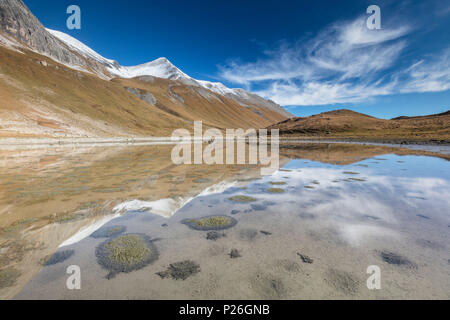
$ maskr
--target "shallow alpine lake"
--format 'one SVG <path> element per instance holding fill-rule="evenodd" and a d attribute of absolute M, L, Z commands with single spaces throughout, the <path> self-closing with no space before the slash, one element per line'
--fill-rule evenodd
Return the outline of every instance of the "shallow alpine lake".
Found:
<path fill-rule="evenodd" d="M 253 299 L 450 299 L 450 157 L 422 151 L 380 146 L 303 143 L 282 147 L 280 151 L 281 168 L 267 176 L 260 176 L 260 167 L 240 165 L 228 166 L 189 165 L 175 166 L 170 160 L 171 146 L 139 146 L 0 151 L 0 299 Z M 79 268 L 79 282 L 67 273 L 69 266 Z M 380 289 L 373 288 L 373 270 L 379 270 Z"/>

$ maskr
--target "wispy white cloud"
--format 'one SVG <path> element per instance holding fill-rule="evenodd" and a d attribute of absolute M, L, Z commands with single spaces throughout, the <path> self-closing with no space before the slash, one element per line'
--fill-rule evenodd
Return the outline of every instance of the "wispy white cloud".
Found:
<path fill-rule="evenodd" d="M 402 62 L 400 58 L 408 44 L 406 37 L 413 30 L 409 25 L 393 26 L 380 30 L 369 30 L 366 26 L 366 17 L 360 17 L 352 21 L 336 23 L 324 29 L 311 39 L 291 44 L 283 43 L 274 50 L 265 52 L 265 58 L 249 63 L 232 62 L 220 69 L 220 76 L 226 80 L 244 85 L 262 95 L 284 105 L 317 105 L 366 101 L 375 96 L 397 93 L 437 91 L 447 90 L 450 86 L 449 75 L 449 52 L 436 58 L 423 59 L 402 71 L 398 71 L 398 64 Z"/>
<path fill-rule="evenodd" d="M 404 93 L 415 92 L 436 92 L 448 90 L 450 89 L 450 47 L 442 53 L 425 60 L 425 59 L 418 61 L 420 62 L 415 63 L 403 72 L 401 72 L 395 76 L 407 78 L 405 79 L 400 87 L 400 91 Z"/>

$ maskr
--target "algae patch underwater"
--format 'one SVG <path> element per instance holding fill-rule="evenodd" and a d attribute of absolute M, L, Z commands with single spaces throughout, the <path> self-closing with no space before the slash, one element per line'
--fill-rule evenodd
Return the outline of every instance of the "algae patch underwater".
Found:
<path fill-rule="evenodd" d="M 181 222 L 191 228 L 191 229 L 203 231 L 222 230 L 232 228 L 237 224 L 237 220 L 231 217 L 225 216 L 207 216 L 209 217 L 204 217 L 196 219 L 186 219 Z"/>
<path fill-rule="evenodd" d="M 257 199 L 249 196 L 241 195 L 237 195 L 239 196 L 234 196 L 228 199 L 229 201 L 242 203 L 253 202 L 257 201 Z"/>
<path fill-rule="evenodd" d="M 119 272 L 127 273 L 141 269 L 155 261 L 159 258 L 159 253 L 151 238 L 143 234 L 127 234 L 107 240 L 97 247 L 96 252 L 96 256 L 99 264 L 111 272 L 106 278 L 112 278 Z"/>

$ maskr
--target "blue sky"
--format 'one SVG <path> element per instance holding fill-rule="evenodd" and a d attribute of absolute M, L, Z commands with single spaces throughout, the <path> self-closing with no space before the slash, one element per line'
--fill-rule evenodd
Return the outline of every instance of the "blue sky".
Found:
<path fill-rule="evenodd" d="M 450 4 L 445 1 L 432 0 L 422 1 L 360 1 L 287 1 L 241 0 L 215 1 L 191 0 L 187 1 L 101 0 L 23 0 L 46 27 L 65 32 L 78 39 L 107 58 L 116 59 L 121 65 L 136 65 L 164 56 L 186 73 L 197 79 L 220 81 L 231 87 L 242 87 L 276 101 L 298 117 L 340 108 L 346 108 L 384 118 L 390 118 L 402 115 L 419 115 L 443 112 L 450 109 Z M 66 28 L 66 8 L 73 3 L 81 7 L 82 14 L 82 30 L 71 31 Z M 368 30 L 365 24 L 367 17 L 366 8 L 373 3 L 381 7 L 382 30 Z"/>

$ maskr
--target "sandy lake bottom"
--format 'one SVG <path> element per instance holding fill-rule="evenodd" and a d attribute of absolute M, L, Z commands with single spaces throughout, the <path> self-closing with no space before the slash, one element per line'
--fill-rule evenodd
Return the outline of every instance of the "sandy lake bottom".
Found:
<path fill-rule="evenodd" d="M 0 151 L 0 299 L 210 299 L 450 299 L 450 162 L 438 157 L 409 154 L 378 146 L 317 146 L 312 144 L 281 153 L 282 169 L 262 178 L 258 166 L 174 166 L 170 161 L 170 146 L 161 146 L 90 149 L 74 152 L 64 150 Z M 79 266 L 81 290 L 68 290 L 68 266 Z M 379 267 L 381 288 L 372 290 L 367 287 L 369 266 Z"/>

